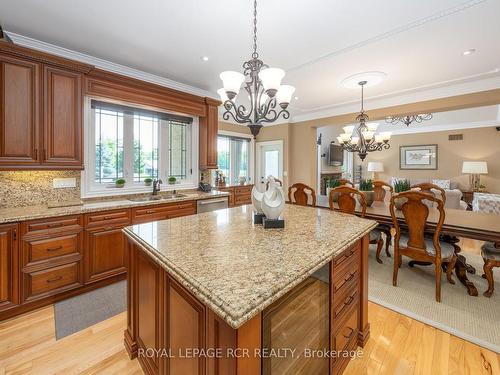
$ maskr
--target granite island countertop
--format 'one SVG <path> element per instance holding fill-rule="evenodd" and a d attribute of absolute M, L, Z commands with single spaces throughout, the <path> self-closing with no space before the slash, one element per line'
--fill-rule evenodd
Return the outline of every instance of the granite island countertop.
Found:
<path fill-rule="evenodd" d="M 196 190 L 188 190 L 190 191 L 179 190 L 178 194 L 183 194 L 186 196 L 170 199 L 164 199 L 149 201 L 139 201 L 141 202 L 132 201 L 122 196 L 118 199 L 110 197 L 84 201 L 83 205 L 50 208 L 46 205 L 5 208 L 0 208 L 0 224 L 36 219 L 72 215 L 111 210 L 145 206 L 149 206 L 193 200 L 199 200 L 215 198 L 229 195 L 229 193 L 215 190 L 208 193 Z M 149 194 L 139 194 L 142 195 L 151 195 Z M 159 193 L 161 195 L 168 193 Z"/>
<path fill-rule="evenodd" d="M 135 225 L 124 228 L 124 232 L 147 252 L 165 270 L 231 326 L 236 329 L 308 277 L 377 226 L 376 222 L 354 216 L 317 208 L 286 205 L 283 214 L 285 221 L 285 229 L 263 229 L 262 225 L 252 224 L 252 206 L 243 206 L 168 220 Z"/>

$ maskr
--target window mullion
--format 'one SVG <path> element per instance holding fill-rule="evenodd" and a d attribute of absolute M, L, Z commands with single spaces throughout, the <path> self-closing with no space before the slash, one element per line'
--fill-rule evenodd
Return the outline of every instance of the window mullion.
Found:
<path fill-rule="evenodd" d="M 124 114 L 123 138 L 124 146 L 124 174 L 125 178 L 129 184 L 134 183 L 134 170 L 133 166 L 134 156 L 134 120 L 132 115 L 128 114 Z"/>

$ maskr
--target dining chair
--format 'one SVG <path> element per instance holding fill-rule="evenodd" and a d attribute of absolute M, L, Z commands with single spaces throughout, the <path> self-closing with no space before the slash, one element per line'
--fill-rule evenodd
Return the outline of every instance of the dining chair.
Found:
<path fill-rule="evenodd" d="M 392 195 L 394 191 L 393 187 L 389 184 L 381 180 L 375 180 L 371 183 L 373 184 L 374 197 L 374 201 L 385 202 L 386 198 L 387 192 Z M 378 229 L 385 234 L 386 238 L 385 246 L 385 250 L 387 257 L 391 257 L 389 249 L 391 242 L 392 237 L 391 230 L 391 226 L 387 225 L 380 224 L 377 229 Z"/>
<path fill-rule="evenodd" d="M 342 178 L 338 180 L 338 181 L 341 187 L 342 186 L 348 186 L 353 188 L 354 187 L 354 183 L 347 179 L 344 179 Z"/>
<path fill-rule="evenodd" d="M 411 186 L 411 189 L 419 189 L 419 191 L 433 195 L 435 195 L 434 191 L 437 191 L 440 198 L 443 202 L 443 205 L 446 204 L 446 193 L 444 189 L 434 184 L 430 183 L 419 183 L 421 184 L 416 184 Z"/>
<path fill-rule="evenodd" d="M 361 209 L 360 217 L 365 217 L 367 205 L 364 195 L 357 189 L 346 186 L 340 186 L 331 190 L 329 196 L 329 205 L 330 209 L 353 215 L 356 213 L 357 202 L 359 202 Z M 378 263 L 383 263 L 379 256 L 383 246 L 383 239 L 381 235 L 381 231 L 377 228 L 370 231 L 370 244 L 377 244 L 376 259 Z M 337 204 L 338 208 L 335 207 L 333 196 L 334 193 L 338 193 Z"/>
<path fill-rule="evenodd" d="M 488 288 L 483 294 L 484 296 L 489 298 L 493 294 L 494 290 L 493 267 L 500 267 L 500 243 L 485 242 L 481 248 L 481 253 L 484 263 L 484 268 L 483 266 L 484 273 L 482 276 L 487 279 L 488 283 Z"/>
<path fill-rule="evenodd" d="M 278 185 L 282 187 L 283 186 L 283 182 L 280 179 L 274 178 L 275 182 L 279 184 Z M 266 191 L 269 187 L 269 181 L 267 181 L 266 184 Z"/>
<path fill-rule="evenodd" d="M 435 265 L 435 297 L 437 302 L 441 302 L 441 286 L 442 264 L 447 263 L 447 279 L 449 283 L 454 284 L 452 277 L 452 273 L 457 259 L 455 252 L 455 247 L 451 244 L 440 240 L 441 231 L 445 218 L 444 201 L 431 194 L 413 190 L 395 194 L 391 198 L 389 207 L 395 230 L 394 253 L 393 286 L 397 286 L 398 271 L 402 263 L 402 256 L 404 255 L 418 261 L 431 263 Z M 429 214 L 429 207 L 425 202 L 426 200 L 436 204 L 439 215 L 438 220 L 432 238 L 425 237 L 425 231 Z M 407 228 L 403 234 L 395 210 L 395 199 L 406 199 L 401 208 L 402 216 Z"/>
<path fill-rule="evenodd" d="M 296 183 L 289 187 L 288 192 L 288 200 L 290 203 L 305 206 L 316 206 L 316 194 L 315 190 L 307 185 L 300 183 Z M 311 197 L 312 204 L 308 204 L 309 200 L 309 197 Z"/>

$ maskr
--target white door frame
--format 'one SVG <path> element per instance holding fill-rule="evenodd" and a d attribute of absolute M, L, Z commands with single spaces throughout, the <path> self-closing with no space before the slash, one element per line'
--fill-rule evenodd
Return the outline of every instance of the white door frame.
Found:
<path fill-rule="evenodd" d="M 272 141 L 256 142 L 256 150 L 255 155 L 256 153 L 255 171 L 256 171 L 255 175 L 254 184 L 260 187 L 261 178 L 262 174 L 261 169 L 261 151 L 262 147 L 267 146 L 278 146 L 280 156 L 279 159 L 279 176 L 274 176 L 283 181 L 283 161 L 284 157 L 283 152 L 283 140 L 274 140 Z M 268 176 L 264 176 L 265 179 Z"/>

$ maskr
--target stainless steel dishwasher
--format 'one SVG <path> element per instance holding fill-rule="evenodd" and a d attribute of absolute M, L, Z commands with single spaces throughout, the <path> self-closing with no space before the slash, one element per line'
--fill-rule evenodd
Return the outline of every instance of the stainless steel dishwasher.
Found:
<path fill-rule="evenodd" d="M 213 211 L 221 209 L 228 208 L 228 197 L 219 197 L 221 198 L 216 198 L 200 200 L 197 201 L 197 213 L 200 213 Z"/>

